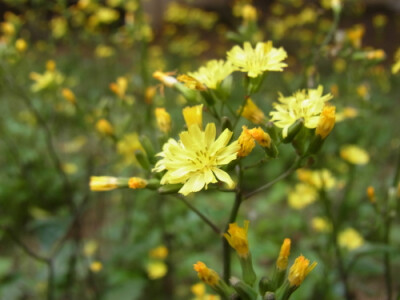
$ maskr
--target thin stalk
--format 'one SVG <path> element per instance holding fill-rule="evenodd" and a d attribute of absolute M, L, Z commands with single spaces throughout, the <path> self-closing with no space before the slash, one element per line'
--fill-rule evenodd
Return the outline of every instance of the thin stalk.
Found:
<path fill-rule="evenodd" d="M 291 167 L 283 173 L 277 177 L 273 180 L 267 183 L 262 186 L 251 192 L 250 192 L 244 196 L 244 200 L 246 200 L 259 193 L 269 188 L 276 183 L 292 174 L 299 166 L 300 164 L 300 157 L 296 157 L 296 158 Z"/>
<path fill-rule="evenodd" d="M 175 197 L 179 199 L 191 210 L 203 220 L 213 231 L 219 235 L 221 235 L 221 232 L 219 228 L 207 217 L 189 202 L 183 197 L 179 195 L 175 195 Z"/>
<path fill-rule="evenodd" d="M 236 127 L 240 119 L 241 115 L 242 114 L 247 101 L 250 97 L 249 95 L 248 95 L 244 97 L 244 100 L 238 113 L 236 116 L 234 123 L 232 127 L 232 129 L 233 131 Z"/>
<path fill-rule="evenodd" d="M 326 194 L 325 190 L 322 190 L 320 194 L 323 205 L 324 205 L 326 217 L 328 218 L 332 225 L 332 230 L 331 241 L 334 247 L 338 270 L 339 271 L 340 279 L 342 282 L 345 292 L 345 299 L 349 300 L 353 299 L 349 287 L 348 278 L 348 274 L 344 266 L 343 257 L 340 247 L 338 243 L 338 225 L 334 216 L 332 212 L 331 203 Z"/>
<path fill-rule="evenodd" d="M 238 182 L 235 195 L 235 199 L 227 224 L 226 224 L 224 232 L 227 232 L 230 224 L 236 221 L 237 216 L 240 208 L 240 206 L 243 200 L 243 196 L 241 190 L 241 185 L 243 173 L 240 163 L 237 167 L 238 175 Z M 226 283 L 229 283 L 229 280 L 231 272 L 231 248 L 228 242 L 224 236 L 222 236 L 222 240 L 223 262 L 223 278 Z"/>

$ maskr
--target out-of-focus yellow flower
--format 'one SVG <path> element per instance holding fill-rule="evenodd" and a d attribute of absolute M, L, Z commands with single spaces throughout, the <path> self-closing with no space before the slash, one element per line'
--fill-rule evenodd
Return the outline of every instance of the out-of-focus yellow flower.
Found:
<path fill-rule="evenodd" d="M 293 208 L 298 210 L 302 209 L 307 206 L 316 201 L 318 196 L 317 192 L 315 188 L 307 184 L 301 183 L 300 183 L 295 186 L 293 190 L 289 192 L 288 199 L 289 206 Z"/>
<path fill-rule="evenodd" d="M 147 181 L 144 179 L 137 177 L 130 177 L 128 183 L 129 188 L 134 189 L 142 189 L 146 187 L 147 185 Z"/>
<path fill-rule="evenodd" d="M 220 279 L 219 275 L 213 270 L 208 268 L 203 262 L 199 261 L 194 265 L 194 270 L 198 273 L 198 277 L 205 283 L 211 286 L 211 287 L 215 287 L 218 283 Z"/>
<path fill-rule="evenodd" d="M 52 32 L 52 36 L 57 39 L 60 38 L 61 38 L 66 34 L 68 27 L 67 20 L 63 17 L 55 17 L 51 19 L 50 24 Z"/>
<path fill-rule="evenodd" d="M 340 122 L 346 119 L 349 119 L 354 118 L 358 116 L 358 110 L 352 107 L 345 107 L 342 111 L 336 114 L 336 122 Z"/>
<path fill-rule="evenodd" d="M 242 130 L 241 134 L 238 139 L 238 143 L 240 147 L 240 148 L 237 155 L 239 157 L 245 157 L 249 155 L 255 146 L 255 142 L 247 127 L 248 126 L 242 126 Z"/>
<path fill-rule="evenodd" d="M 358 24 L 356 25 L 355 25 L 350 29 L 347 30 L 347 37 L 353 46 L 353 47 L 358 48 L 362 47 L 361 46 L 362 39 L 365 32 L 365 28 L 363 25 L 359 24 Z"/>
<path fill-rule="evenodd" d="M 196 297 L 191 300 L 219 300 L 221 299 L 220 296 L 206 293 L 206 287 L 204 283 L 200 282 L 191 286 L 191 290 L 192 292 L 195 296 Z"/>
<path fill-rule="evenodd" d="M 67 88 L 63 88 L 62 91 L 62 95 L 66 101 L 67 100 L 70 103 L 76 105 L 76 99 L 75 94 L 72 92 L 73 91 Z"/>
<path fill-rule="evenodd" d="M 288 263 L 288 258 L 290 254 L 291 242 L 292 241 L 288 238 L 286 238 L 282 244 L 280 251 L 279 256 L 276 262 L 276 265 L 279 271 L 283 271 L 286 270 Z"/>
<path fill-rule="evenodd" d="M 155 110 L 155 114 L 158 128 L 164 133 L 168 133 L 171 129 L 171 119 L 170 114 L 164 109 L 166 108 L 156 108 Z"/>
<path fill-rule="evenodd" d="M 335 124 L 335 115 L 336 107 L 334 106 L 325 106 L 323 110 L 320 115 L 320 118 L 318 124 L 316 128 L 315 134 L 319 136 L 323 139 L 324 139 L 329 135 L 333 128 Z"/>
<path fill-rule="evenodd" d="M 201 67 L 195 72 L 189 72 L 188 75 L 195 79 L 210 89 L 216 89 L 223 80 L 231 74 L 235 70 L 230 62 L 226 62 L 222 60 L 210 60 L 206 65 Z M 178 79 L 179 81 L 179 76 Z"/>
<path fill-rule="evenodd" d="M 91 176 L 90 179 L 90 187 L 91 191 L 107 191 L 116 189 L 120 187 L 120 182 L 119 178 L 115 177 L 107 176 Z"/>
<path fill-rule="evenodd" d="M 286 51 L 282 48 L 274 48 L 272 42 L 270 41 L 265 43 L 259 42 L 254 49 L 249 42 L 245 42 L 242 48 L 238 46 L 234 46 L 227 54 L 227 58 L 237 70 L 247 73 L 248 76 L 255 78 L 267 71 L 283 71 L 283 68 L 287 66 L 286 64 L 282 62 L 287 56 Z"/>
<path fill-rule="evenodd" d="M 241 14 L 244 20 L 245 21 L 247 22 L 252 21 L 256 21 L 257 19 L 257 12 L 256 8 L 253 5 L 247 4 L 242 7 L 242 10 Z"/>
<path fill-rule="evenodd" d="M 95 50 L 95 55 L 100 58 L 105 58 L 113 56 L 115 52 L 113 48 L 109 46 L 105 45 L 98 45 Z"/>
<path fill-rule="evenodd" d="M 87 143 L 87 139 L 85 136 L 81 135 L 82 136 L 78 136 L 73 139 L 69 141 L 64 142 L 62 149 L 65 153 L 75 153 L 81 150 L 83 146 Z"/>
<path fill-rule="evenodd" d="M 375 191 L 374 187 L 370 186 L 368 186 L 366 191 L 367 193 L 368 198 L 371 204 L 372 202 L 372 204 L 376 203 L 376 198 Z"/>
<path fill-rule="evenodd" d="M 191 89 L 200 91 L 204 91 L 208 88 L 205 85 L 195 78 L 191 76 L 187 75 L 181 75 L 177 77 L 177 80 L 184 83 L 186 87 L 190 88 Z"/>
<path fill-rule="evenodd" d="M 163 277 L 167 274 L 168 268 L 166 264 L 164 262 L 160 261 L 151 261 L 153 262 L 149 262 L 146 267 L 147 273 L 149 277 L 151 280 L 155 280 Z"/>
<path fill-rule="evenodd" d="M 270 148 L 271 144 L 271 139 L 270 135 L 266 132 L 260 127 L 256 127 L 258 128 L 253 128 L 249 130 L 250 135 L 256 140 L 259 145 L 265 148 Z"/>
<path fill-rule="evenodd" d="M 355 145 L 345 145 L 341 147 L 340 154 L 341 158 L 352 164 L 359 165 L 363 165 L 368 163 L 370 158 L 368 152 L 361 148 Z"/>
<path fill-rule="evenodd" d="M 360 233 L 353 228 L 347 228 L 339 233 L 338 238 L 338 242 L 341 247 L 346 248 L 349 250 L 354 250 L 361 247 L 364 243 L 364 240 Z"/>
<path fill-rule="evenodd" d="M 59 85 L 64 81 L 64 77 L 61 73 L 56 70 L 56 66 L 54 61 L 53 60 L 49 60 L 46 64 L 46 71 L 42 74 L 37 73 L 32 71 L 29 75 L 31 79 L 35 81 L 35 83 L 31 85 L 31 90 L 34 92 L 38 92 L 42 90 L 46 89 L 52 86 Z"/>
<path fill-rule="evenodd" d="M 188 128 L 188 130 L 181 133 L 179 142 L 171 138 L 163 147 L 163 151 L 157 155 L 163 158 L 157 162 L 153 172 L 158 172 L 167 171 L 161 180 L 161 184 L 173 184 L 184 183 L 183 187 L 178 192 L 185 195 L 199 191 L 205 187 L 207 189 L 208 183 L 216 183 L 217 179 L 226 183 L 231 189 L 235 184 L 228 174 L 218 167 L 224 165 L 236 159 L 239 148 L 238 142 L 235 141 L 228 145 L 229 140 L 231 139 L 232 133 L 229 129 L 225 129 L 216 141 L 216 128 L 214 123 L 208 123 L 204 132 L 199 126 L 193 125 Z"/>
<path fill-rule="evenodd" d="M 375 49 L 377 50 L 371 50 L 366 52 L 365 55 L 367 59 L 372 60 L 382 60 L 386 58 L 386 54 L 384 50 L 380 49 Z"/>
<path fill-rule="evenodd" d="M 102 263 L 98 261 L 95 261 L 90 264 L 90 269 L 93 273 L 97 273 L 101 271 L 103 268 L 103 267 Z"/>
<path fill-rule="evenodd" d="M 8 37 L 13 36 L 15 34 L 16 30 L 14 24 L 13 24 L 10 22 L 4 22 L 2 23 L 1 24 L 1 29 L 4 35 Z"/>
<path fill-rule="evenodd" d="M 311 220 L 311 224 L 314 231 L 326 233 L 331 231 L 332 229 L 332 224 L 325 219 L 326 218 L 319 217 L 315 217 Z"/>
<path fill-rule="evenodd" d="M 171 76 L 174 73 L 170 72 L 165 73 L 160 71 L 155 71 L 153 74 L 153 78 L 154 78 L 160 81 L 165 85 L 169 87 L 173 87 L 178 81 L 176 78 Z"/>
<path fill-rule="evenodd" d="M 117 95 L 120 99 L 124 99 L 128 85 L 128 80 L 126 77 L 122 77 L 122 76 L 117 78 L 116 82 L 114 82 L 110 83 L 110 90 Z"/>
<path fill-rule="evenodd" d="M 388 19 L 386 15 L 382 14 L 378 14 L 374 16 L 372 21 L 375 28 L 381 28 L 385 27 L 388 21 Z"/>
<path fill-rule="evenodd" d="M 95 240 L 90 240 L 86 242 L 85 241 L 83 248 L 83 252 L 86 257 L 90 257 L 94 255 L 97 250 L 99 245 L 98 244 Z"/>
<path fill-rule="evenodd" d="M 261 124 L 266 122 L 266 118 L 264 114 L 254 102 L 249 98 L 246 101 L 244 108 L 240 108 L 238 109 L 238 113 L 242 112 L 241 113 L 241 116 L 245 118 L 251 122 L 255 124 Z"/>
<path fill-rule="evenodd" d="M 394 58 L 394 64 L 393 64 L 391 69 L 392 73 L 393 74 L 397 74 L 400 70 L 400 48 L 398 48 L 395 53 Z"/>
<path fill-rule="evenodd" d="M 131 155 L 137 150 L 139 150 L 144 151 L 144 150 L 139 140 L 137 133 L 127 133 L 129 134 L 125 134 L 121 139 L 120 138 L 117 144 L 117 149 L 118 153 L 122 155 L 124 159 L 124 164 L 136 164 L 137 162 L 135 156 L 136 155 Z"/>
<path fill-rule="evenodd" d="M 24 39 L 20 38 L 16 40 L 15 44 L 15 48 L 16 48 L 18 52 L 22 53 L 25 52 L 28 46 L 27 42 Z"/>
<path fill-rule="evenodd" d="M 317 189 L 319 189 L 323 188 L 328 190 L 334 187 L 336 183 L 336 181 L 331 172 L 327 169 L 316 170 L 312 170 L 301 168 L 296 171 L 299 180 L 312 186 Z"/>
<path fill-rule="evenodd" d="M 149 255 L 152 258 L 157 259 L 161 259 L 161 260 L 165 259 L 168 255 L 168 248 L 163 245 L 161 245 L 157 247 L 150 250 Z"/>
<path fill-rule="evenodd" d="M 297 258 L 296 259 L 294 263 L 291 267 L 289 271 L 288 279 L 290 284 L 290 286 L 300 286 L 301 284 L 304 280 L 307 275 L 314 269 L 317 264 L 318 263 L 314 262 L 310 265 L 310 261 L 303 256 L 302 255 Z"/>
<path fill-rule="evenodd" d="M 114 129 L 110 122 L 108 120 L 104 119 L 99 119 L 96 124 L 96 128 L 98 132 L 104 135 L 107 135 L 112 136 L 114 133 Z"/>
<path fill-rule="evenodd" d="M 249 254 L 249 249 L 247 233 L 248 231 L 249 223 L 248 219 L 244 221 L 244 226 L 243 228 L 238 226 L 237 223 L 233 223 L 229 224 L 228 232 L 223 234 L 225 235 L 224 236 L 231 246 L 231 247 L 235 249 L 238 255 L 243 258 L 247 258 Z"/>
<path fill-rule="evenodd" d="M 304 121 L 304 126 L 308 128 L 316 128 L 320 119 L 320 115 L 327 101 L 333 98 L 330 93 L 323 96 L 323 88 L 320 84 L 317 89 L 299 90 L 291 96 L 285 98 L 281 93 L 278 100 L 279 102 L 273 104 L 275 110 L 269 113 L 272 117 L 271 119 L 278 128 L 283 128 L 282 133 L 284 138 L 287 136 L 289 127 L 297 121 L 297 120 L 302 118 Z"/>
<path fill-rule="evenodd" d="M 347 64 L 346 60 L 342 58 L 338 58 L 334 60 L 333 64 L 333 68 L 336 73 L 342 73 L 346 70 Z"/>
<path fill-rule="evenodd" d="M 152 103 L 157 91 L 156 87 L 152 86 L 150 86 L 146 88 L 145 93 L 145 100 L 146 104 L 150 104 Z"/>
<path fill-rule="evenodd" d="M 72 163 L 64 163 L 63 165 L 62 163 L 62 168 L 65 173 L 68 174 L 75 174 L 78 170 L 78 166 L 76 164 Z"/>
<path fill-rule="evenodd" d="M 96 10 L 96 15 L 97 19 L 100 23 L 109 24 L 119 19 L 120 14 L 119 14 L 118 10 L 107 7 L 101 7 Z"/>
<path fill-rule="evenodd" d="M 185 107 L 182 111 L 187 128 L 195 124 L 202 128 L 202 120 L 203 104 L 199 105 L 189 107 Z"/>

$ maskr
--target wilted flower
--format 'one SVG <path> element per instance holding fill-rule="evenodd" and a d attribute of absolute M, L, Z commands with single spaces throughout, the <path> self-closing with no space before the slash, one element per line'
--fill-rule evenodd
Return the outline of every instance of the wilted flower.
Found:
<path fill-rule="evenodd" d="M 266 118 L 264 114 L 260 108 L 249 98 L 246 101 L 245 105 L 243 108 L 239 108 L 238 110 L 239 114 L 241 111 L 241 116 L 242 116 L 250 121 L 255 124 L 261 124 L 266 122 Z"/>
<path fill-rule="evenodd" d="M 317 264 L 318 263 L 314 262 L 310 265 L 310 261 L 303 256 L 302 255 L 297 258 L 292 266 L 289 271 L 288 279 L 290 284 L 290 286 L 300 286 L 301 284 L 304 280 L 307 275 L 314 269 Z"/>
<path fill-rule="evenodd" d="M 229 228 L 227 233 L 224 233 L 224 236 L 231 246 L 231 247 L 235 249 L 237 253 L 240 257 L 244 258 L 248 257 L 249 253 L 249 248 L 247 234 L 249 225 L 249 221 L 247 220 L 245 221 L 244 222 L 244 227 L 241 227 L 236 224 L 238 223 L 233 223 L 229 224 Z"/>
<path fill-rule="evenodd" d="M 205 283 L 213 287 L 217 285 L 220 280 L 220 278 L 218 274 L 213 270 L 208 268 L 203 262 L 198 261 L 194 266 L 194 270 L 198 273 L 198 277 Z"/>
<path fill-rule="evenodd" d="M 170 131 L 171 127 L 171 118 L 169 114 L 165 109 L 166 108 L 156 108 L 155 110 L 155 114 L 158 127 L 163 133 L 167 133 Z"/>

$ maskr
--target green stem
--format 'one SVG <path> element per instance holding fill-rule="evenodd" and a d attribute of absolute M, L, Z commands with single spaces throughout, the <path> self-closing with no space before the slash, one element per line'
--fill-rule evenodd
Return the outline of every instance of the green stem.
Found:
<path fill-rule="evenodd" d="M 242 114 L 247 101 L 250 97 L 251 96 L 247 95 L 244 98 L 244 100 L 238 113 L 236 116 L 234 123 L 232 127 L 232 130 L 233 132 L 236 127 L 239 121 Z"/>
<path fill-rule="evenodd" d="M 183 197 L 179 195 L 174 195 L 175 197 L 179 199 L 191 210 L 203 220 L 216 234 L 221 235 L 221 232 L 219 228 L 207 217 L 189 202 Z"/>
<path fill-rule="evenodd" d="M 344 287 L 345 293 L 345 299 L 349 300 L 353 299 L 349 288 L 348 279 L 348 274 L 344 266 L 343 257 L 340 247 L 338 243 L 338 225 L 336 221 L 332 212 L 331 203 L 326 194 L 325 190 L 321 190 L 320 194 L 323 205 L 324 205 L 326 217 L 328 218 L 332 225 L 332 230 L 331 241 L 334 247 L 338 270 L 339 272 L 340 278 Z"/>
<path fill-rule="evenodd" d="M 230 214 L 229 219 L 225 227 L 224 232 L 227 232 L 230 224 L 235 222 L 240 208 L 240 206 L 243 200 L 243 196 L 241 190 L 241 184 L 243 175 L 241 166 L 239 163 L 238 168 L 238 182 L 235 196 L 235 200 Z M 226 283 L 229 283 L 229 280 L 231 272 L 231 248 L 228 242 L 224 236 L 222 236 L 223 260 L 223 277 Z"/>
<path fill-rule="evenodd" d="M 276 183 L 292 174 L 300 165 L 301 158 L 298 155 L 290 168 L 273 180 L 260 187 L 253 191 L 249 193 L 244 196 L 244 200 L 246 200 L 259 193 L 260 192 L 265 190 L 269 188 Z"/>

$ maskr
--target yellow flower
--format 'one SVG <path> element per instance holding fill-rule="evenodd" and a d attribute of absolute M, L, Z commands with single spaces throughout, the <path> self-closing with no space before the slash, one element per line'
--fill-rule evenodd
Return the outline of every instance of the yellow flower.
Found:
<path fill-rule="evenodd" d="M 182 111 L 187 128 L 188 128 L 194 124 L 200 126 L 198 127 L 202 128 L 202 118 L 203 104 L 199 105 L 189 107 L 185 107 Z"/>
<path fill-rule="evenodd" d="M 257 77 L 267 71 L 282 71 L 287 65 L 282 62 L 287 56 L 286 51 L 282 48 L 274 48 L 271 41 L 265 43 L 259 42 L 254 49 L 249 42 L 245 42 L 242 48 L 238 46 L 234 46 L 227 54 L 227 58 L 238 71 L 246 72 L 249 77 Z"/>
<path fill-rule="evenodd" d="M 163 245 L 159 246 L 150 250 L 149 255 L 151 258 L 160 259 L 165 259 L 168 255 L 168 248 Z"/>
<path fill-rule="evenodd" d="M 220 280 L 220 278 L 218 274 L 213 270 L 208 268 L 203 262 L 198 261 L 194 266 L 194 270 L 198 273 L 198 277 L 205 283 L 213 287 L 217 285 Z"/>
<path fill-rule="evenodd" d="M 119 178 L 115 177 L 107 176 L 91 176 L 90 179 L 90 187 L 91 191 L 107 191 L 115 189 L 119 187 Z"/>
<path fill-rule="evenodd" d="M 335 124 L 335 115 L 336 107 L 334 106 L 325 106 L 322 112 L 321 112 L 318 124 L 316 128 L 315 134 L 320 136 L 323 140 L 324 139 L 329 135 L 333 128 Z"/>
<path fill-rule="evenodd" d="M 346 119 L 349 119 L 357 117 L 358 113 L 357 109 L 356 109 L 352 107 L 344 107 L 342 111 L 336 114 L 336 122 L 340 122 Z"/>
<path fill-rule="evenodd" d="M 332 174 L 328 169 L 314 170 L 314 171 L 302 168 L 296 171 L 298 177 L 301 181 L 310 185 L 317 189 L 319 189 L 323 188 L 327 190 L 332 188 L 336 185 L 336 181 Z"/>
<path fill-rule="evenodd" d="M 307 206 L 316 201 L 317 197 L 317 192 L 314 187 L 311 186 L 307 184 L 301 183 L 300 183 L 295 186 L 294 190 L 290 191 L 288 197 L 288 201 L 291 208 L 299 210 L 302 209 Z"/>
<path fill-rule="evenodd" d="M 278 128 L 283 128 L 282 134 L 284 138 L 287 136 L 289 127 L 299 119 L 304 119 L 304 126 L 308 128 L 316 128 L 320 118 L 320 114 L 324 107 L 326 102 L 333 98 L 331 94 L 323 95 L 323 87 L 318 85 L 318 89 L 299 90 L 291 96 L 285 98 L 281 93 L 279 99 L 279 103 L 273 103 L 275 111 L 270 112 L 271 119 Z"/>
<path fill-rule="evenodd" d="M 371 203 L 376 203 L 376 200 L 375 191 L 374 187 L 370 186 L 368 186 L 367 189 L 367 194 L 368 198 Z"/>
<path fill-rule="evenodd" d="M 369 161 L 369 154 L 363 149 L 355 145 L 346 145 L 341 147 L 340 154 L 341 158 L 352 164 L 359 165 L 363 165 L 368 163 Z"/>
<path fill-rule="evenodd" d="M 249 155 L 255 146 L 255 142 L 254 139 L 247 128 L 247 126 L 242 126 L 242 132 L 238 139 L 238 143 L 240 147 L 240 148 L 237 155 L 239 157 L 245 157 Z"/>
<path fill-rule="evenodd" d="M 392 75 L 393 74 L 397 74 L 400 70 L 400 48 L 398 48 L 395 53 L 394 56 L 394 63 L 391 68 Z"/>
<path fill-rule="evenodd" d="M 239 108 L 238 112 L 242 111 L 241 116 L 242 116 L 251 122 L 255 124 L 261 124 L 266 122 L 266 118 L 264 114 L 253 101 L 249 98 L 248 98 L 245 105 L 243 109 Z"/>
<path fill-rule="evenodd" d="M 383 14 L 378 14 L 373 17 L 373 24 L 375 28 L 383 28 L 387 24 L 388 20 L 387 16 Z"/>
<path fill-rule="evenodd" d="M 375 50 L 367 51 L 366 54 L 367 59 L 374 60 L 372 59 L 380 60 L 384 59 L 386 56 L 386 55 L 385 51 L 381 49 L 379 49 Z"/>
<path fill-rule="evenodd" d="M 126 96 L 125 95 L 128 85 L 128 81 L 126 77 L 118 77 L 116 81 L 117 82 L 112 82 L 109 87 L 110 87 L 110 90 L 114 93 L 121 99 L 122 99 Z"/>
<path fill-rule="evenodd" d="M 261 127 L 257 127 L 249 130 L 250 135 L 257 141 L 260 145 L 261 146 L 265 148 L 270 148 L 271 144 L 271 138 L 269 134 L 264 131 Z"/>
<path fill-rule="evenodd" d="M 176 78 L 171 76 L 169 76 L 173 74 L 170 72 L 166 73 L 159 71 L 155 71 L 152 76 L 156 79 L 160 81 L 165 85 L 169 87 L 173 87 L 178 82 Z"/>
<path fill-rule="evenodd" d="M 290 254 L 291 242 L 292 241 L 288 238 L 286 238 L 283 243 L 280 250 L 279 256 L 276 263 L 278 270 L 281 271 L 286 270 L 288 263 L 288 258 Z"/>
<path fill-rule="evenodd" d="M 117 20 L 119 20 L 118 19 L 120 15 L 118 11 L 114 9 L 106 7 L 101 7 L 96 10 L 96 14 L 95 16 L 97 21 L 101 23 L 109 24 Z"/>
<path fill-rule="evenodd" d="M 102 263 L 98 261 L 95 261 L 91 263 L 89 269 L 90 267 L 90 269 L 93 273 L 97 273 L 101 271 L 103 268 L 103 267 Z"/>
<path fill-rule="evenodd" d="M 206 285 L 205 287 L 204 283 L 199 282 L 199 283 L 192 285 L 191 288 L 192 293 L 197 297 L 201 299 L 201 298 L 205 296 L 206 292 Z"/>
<path fill-rule="evenodd" d="M 352 228 L 347 228 L 339 233 L 338 238 L 338 242 L 341 247 L 346 248 L 349 250 L 354 250 L 361 247 L 364 243 L 364 239 L 363 238 L 360 234 L 359 232 Z"/>
<path fill-rule="evenodd" d="M 222 60 L 210 60 L 206 65 L 199 68 L 198 71 L 188 73 L 188 75 L 200 82 L 208 88 L 211 89 L 216 89 L 223 80 L 231 74 L 234 70 L 233 66 L 229 61 L 225 62 Z"/>
<path fill-rule="evenodd" d="M 142 189 L 146 187 L 147 185 L 147 181 L 141 178 L 137 177 L 130 177 L 128 183 L 129 188 L 134 189 Z"/>
<path fill-rule="evenodd" d="M 363 25 L 359 24 L 358 24 L 347 30 L 347 37 L 350 41 L 352 45 L 356 48 L 360 48 L 361 46 L 361 44 L 362 38 L 365 32 L 365 28 Z"/>
<path fill-rule="evenodd" d="M 56 66 L 54 61 L 50 60 L 46 63 L 46 71 L 42 74 L 37 73 L 32 71 L 29 75 L 31 79 L 35 81 L 35 83 L 31 85 L 31 90 L 34 92 L 38 92 L 42 90 L 46 89 L 52 86 L 61 84 L 64 80 L 64 77 L 61 73 L 56 70 Z"/>
<path fill-rule="evenodd" d="M 249 221 L 247 220 L 243 222 L 245 223 L 243 228 L 238 226 L 237 223 L 233 223 L 229 224 L 229 226 L 228 233 L 224 233 L 224 236 L 227 240 L 231 246 L 231 247 L 235 249 L 237 253 L 240 257 L 244 258 L 248 257 L 249 253 L 249 250 L 247 234 L 249 225 Z"/>
<path fill-rule="evenodd" d="M 117 150 L 119 154 L 123 156 L 124 162 L 126 164 L 133 164 L 137 162 L 135 156 L 136 155 L 131 155 L 137 150 L 139 150 L 144 151 L 144 150 L 139 140 L 137 133 L 127 133 L 129 134 L 125 134 L 122 138 L 118 140 L 117 146 Z"/>
<path fill-rule="evenodd" d="M 108 120 L 104 119 L 99 119 L 96 124 L 96 128 L 98 131 L 99 132 L 104 135 L 110 135 L 110 136 L 114 134 L 114 129 L 110 122 Z"/>
<path fill-rule="evenodd" d="M 98 248 L 98 243 L 94 240 L 90 240 L 85 243 L 83 248 L 83 252 L 85 256 L 89 257 L 93 256 L 96 252 Z"/>
<path fill-rule="evenodd" d="M 158 128 L 164 133 L 168 133 L 170 131 L 171 127 L 171 118 L 169 114 L 165 109 L 166 108 L 156 108 L 155 110 L 155 114 Z"/>
<path fill-rule="evenodd" d="M 302 255 L 297 258 L 296 259 L 294 263 L 291 267 L 289 271 L 288 279 L 290 284 L 290 286 L 300 286 L 300 285 L 304 280 L 307 275 L 314 269 L 317 264 L 318 263 L 314 262 L 310 265 L 310 261 L 303 256 Z"/>
<path fill-rule="evenodd" d="M 146 104 L 151 104 L 153 101 L 154 96 L 155 98 L 156 92 L 156 87 L 152 86 L 150 86 L 146 88 L 145 93 L 145 100 Z"/>
<path fill-rule="evenodd" d="M 111 57 L 113 54 L 114 56 L 114 49 L 112 47 L 105 45 L 98 45 L 95 50 L 95 55 L 100 58 L 104 58 Z"/>
<path fill-rule="evenodd" d="M 316 231 L 319 232 L 330 232 L 332 229 L 332 224 L 325 219 L 326 218 L 318 217 L 314 217 L 311 221 L 312 228 Z"/>
<path fill-rule="evenodd" d="M 199 191 L 204 187 L 207 189 L 207 184 L 217 182 L 216 178 L 225 183 L 232 188 L 234 183 L 228 174 L 218 167 L 224 165 L 236 159 L 239 148 L 237 141 L 232 142 L 230 145 L 227 145 L 232 135 L 231 131 L 227 128 L 215 141 L 216 133 L 216 128 L 214 123 L 208 123 L 204 132 L 196 125 L 190 126 L 188 130 L 181 133 L 179 142 L 171 138 L 163 147 L 163 151 L 157 155 L 163 158 L 157 162 L 153 171 L 158 172 L 167 171 L 161 180 L 161 184 L 173 184 L 184 183 L 183 187 L 178 192 L 184 195 Z"/>
<path fill-rule="evenodd" d="M 17 39 L 15 43 L 15 48 L 16 48 L 18 52 L 25 52 L 26 48 L 27 50 L 28 45 L 26 41 L 24 39 L 20 38 L 21 39 Z"/>
<path fill-rule="evenodd" d="M 63 37 L 66 33 L 68 29 L 68 25 L 67 20 L 63 17 L 55 17 L 51 19 L 50 23 L 52 32 L 52 36 L 57 39 Z"/>
<path fill-rule="evenodd" d="M 148 263 L 146 267 L 147 273 L 149 277 L 151 280 L 155 280 L 161 278 L 165 276 L 168 270 L 167 266 L 164 262 L 160 261 L 154 261 L 149 263 Z"/>
<path fill-rule="evenodd" d="M 255 7 L 249 4 L 247 4 L 242 7 L 242 9 L 241 14 L 244 20 L 247 21 L 253 21 L 257 20 L 257 12 Z"/>
<path fill-rule="evenodd" d="M 66 100 L 72 104 L 76 105 L 76 99 L 75 94 L 72 92 L 73 91 L 67 88 L 63 88 L 62 91 L 62 95 L 64 98 Z"/>
<path fill-rule="evenodd" d="M 204 84 L 194 77 L 187 75 L 181 75 L 177 77 L 177 80 L 184 83 L 186 87 L 187 87 L 191 89 L 201 91 L 205 91 L 207 88 Z"/>

